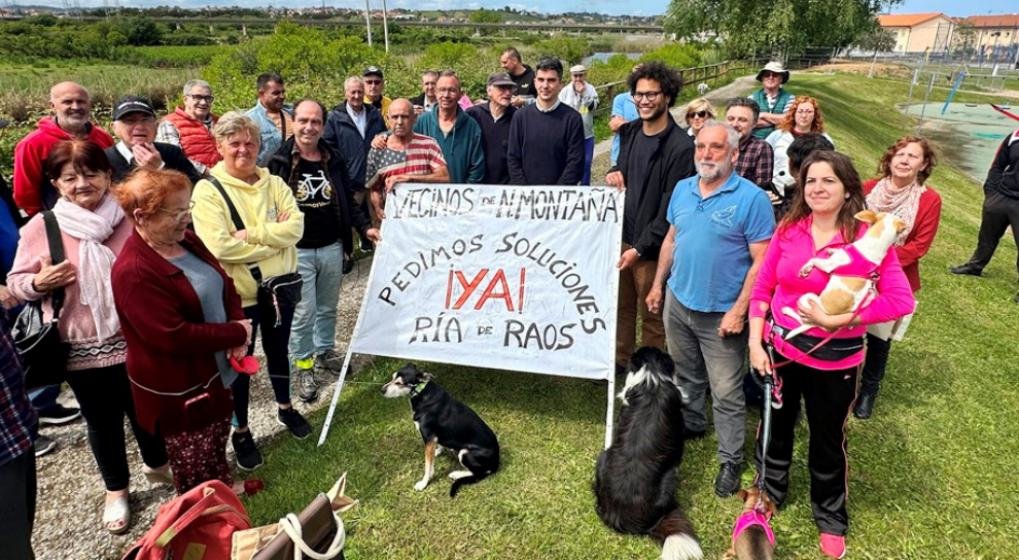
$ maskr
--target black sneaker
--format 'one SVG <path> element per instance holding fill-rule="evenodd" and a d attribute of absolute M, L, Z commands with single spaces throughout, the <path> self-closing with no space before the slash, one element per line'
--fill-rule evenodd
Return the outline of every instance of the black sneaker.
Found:
<path fill-rule="evenodd" d="M 318 386 L 314 378 L 313 369 L 306 369 L 298 368 L 297 371 L 298 396 L 303 402 L 308 403 L 315 401 L 318 396 Z"/>
<path fill-rule="evenodd" d="M 63 425 L 74 421 L 81 417 L 80 409 L 71 407 L 66 407 L 56 403 L 55 405 L 44 410 L 38 412 L 39 422 L 42 425 Z"/>
<path fill-rule="evenodd" d="M 238 466 L 241 470 L 248 471 L 254 470 L 263 464 L 263 460 L 250 431 L 244 432 L 234 432 L 231 437 L 233 447 L 236 457 L 236 461 Z"/>
<path fill-rule="evenodd" d="M 41 457 L 55 450 L 58 444 L 53 439 L 41 434 L 39 434 L 34 444 L 34 449 L 35 457 Z"/>
<path fill-rule="evenodd" d="M 311 426 L 300 413 L 291 407 L 286 409 L 279 408 L 277 420 L 279 424 L 287 427 L 293 436 L 298 439 L 306 439 L 311 433 Z"/>
<path fill-rule="evenodd" d="M 715 492 L 718 497 L 728 497 L 733 495 L 739 490 L 741 481 L 741 474 L 744 467 L 735 463 L 727 462 L 721 464 L 715 480 Z"/>
<path fill-rule="evenodd" d="M 952 274 L 961 275 L 982 276 L 982 270 L 979 266 L 968 262 L 963 264 L 949 268 L 949 270 Z"/>

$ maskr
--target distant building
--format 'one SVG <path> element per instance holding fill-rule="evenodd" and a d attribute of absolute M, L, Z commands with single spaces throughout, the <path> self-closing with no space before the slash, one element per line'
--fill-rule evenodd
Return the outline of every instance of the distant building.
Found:
<path fill-rule="evenodd" d="M 955 21 L 942 13 L 936 12 L 929 13 L 899 14 L 886 14 L 878 16 L 879 26 L 895 34 L 896 42 L 893 52 L 900 53 L 926 53 L 931 54 L 944 53 L 949 50 L 956 25 Z"/>
<path fill-rule="evenodd" d="M 1015 64 L 1019 59 L 1019 14 L 1003 14 L 1001 15 L 989 15 L 971 16 L 960 20 L 953 41 L 953 51 L 961 51 L 982 60 Z"/>

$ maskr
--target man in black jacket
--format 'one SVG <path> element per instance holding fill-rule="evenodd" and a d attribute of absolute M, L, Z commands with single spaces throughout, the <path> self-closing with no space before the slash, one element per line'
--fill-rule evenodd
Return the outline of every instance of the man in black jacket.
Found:
<path fill-rule="evenodd" d="M 978 243 L 975 251 L 968 262 L 949 269 L 954 274 L 980 276 L 984 267 L 989 263 L 1006 229 L 1010 226 L 1017 245 L 1019 245 L 1019 129 L 1003 140 L 988 172 L 984 185 L 985 200 L 983 205 L 982 218 L 978 236 Z M 1015 303 L 1019 303 L 1019 292 L 1014 298 Z M 1019 271 L 1019 255 L 1017 255 L 1017 271 Z"/>
<path fill-rule="evenodd" d="M 329 147 L 322 138 L 326 110 L 319 102 L 305 98 L 294 105 L 294 135 L 284 143 L 269 161 L 269 171 L 287 182 L 293 191 L 297 205 L 304 215 L 304 234 L 297 244 L 298 270 L 302 277 L 302 297 L 295 310 L 290 339 L 290 353 L 297 367 L 299 396 L 307 403 L 317 398 L 317 385 L 314 379 L 313 367 L 338 373 L 342 365 L 342 358 L 334 349 L 337 309 L 344 257 L 348 257 L 353 251 L 351 228 L 355 228 L 367 238 L 377 242 L 380 233 L 371 226 L 367 217 L 354 202 L 343 158 Z"/>
<path fill-rule="evenodd" d="M 669 228 L 666 214 L 673 189 L 679 180 L 694 175 L 694 144 L 688 135 L 678 127 L 668 110 L 676 101 L 683 80 L 676 71 L 659 62 L 651 62 L 638 67 L 628 78 L 628 85 L 637 107 L 639 119 L 622 125 L 618 132 L 621 143 L 617 163 L 606 176 L 607 184 L 626 190 L 621 255 L 617 265 L 620 270 L 617 322 L 616 358 L 617 370 L 625 365 L 635 346 L 637 309 L 640 309 L 642 328 L 641 346 L 664 347 L 665 332 L 662 316 L 647 309 L 645 300 L 654 280 L 660 246 Z"/>
<path fill-rule="evenodd" d="M 203 178 L 180 148 L 172 144 L 154 142 L 157 130 L 156 113 L 147 99 L 135 96 L 124 96 L 115 104 L 113 115 L 113 129 L 119 140 L 115 145 L 104 150 L 113 168 L 113 180 L 117 183 L 139 167 L 154 169 L 172 169 L 185 174 L 193 184 Z"/>
<path fill-rule="evenodd" d="M 510 179 L 507 162 L 507 146 L 512 119 L 517 109 L 511 104 L 515 84 L 507 73 L 495 73 L 489 77 L 486 89 L 488 102 L 475 105 L 467 109 L 466 113 L 477 121 L 482 130 L 482 138 L 485 154 L 486 171 L 481 183 L 488 184 L 508 184 Z"/>
<path fill-rule="evenodd" d="M 323 138 L 327 144 L 343 158 L 346 165 L 348 183 L 353 193 L 356 203 L 366 215 L 371 216 L 365 187 L 367 155 L 371 148 L 371 141 L 377 135 L 386 131 L 386 127 L 383 117 L 377 108 L 364 102 L 365 88 L 363 79 L 353 75 L 344 82 L 345 102 L 334 107 L 327 116 Z M 361 245 L 363 251 L 370 251 L 372 246 L 369 240 L 362 236 Z"/>

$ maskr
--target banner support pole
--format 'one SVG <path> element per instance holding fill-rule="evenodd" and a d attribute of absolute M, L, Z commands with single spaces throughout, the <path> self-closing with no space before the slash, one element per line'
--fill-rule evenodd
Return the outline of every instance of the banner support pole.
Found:
<path fill-rule="evenodd" d="M 611 445 L 614 420 L 615 384 L 615 374 L 613 370 L 608 379 L 607 398 L 606 426 L 605 439 L 605 449 L 608 449 Z"/>
<path fill-rule="evenodd" d="M 327 437 L 334 415 L 338 402 L 349 368 L 351 357 L 350 345 L 348 343 L 348 348 L 344 360 L 339 379 L 336 384 L 326 418 L 322 428 L 317 447 L 321 447 L 324 443 Z"/>

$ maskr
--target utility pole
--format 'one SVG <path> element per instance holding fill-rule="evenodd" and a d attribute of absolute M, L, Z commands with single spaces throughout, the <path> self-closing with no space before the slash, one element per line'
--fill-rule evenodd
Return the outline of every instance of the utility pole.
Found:
<path fill-rule="evenodd" d="M 386 0 L 382 0 L 383 10 L 383 23 L 384 35 L 385 51 L 388 55 L 389 51 L 389 41 L 388 32 L 387 13 L 387 9 Z"/>
<path fill-rule="evenodd" d="M 373 46 L 372 45 L 372 38 L 370 18 L 370 11 L 369 0 L 365 0 L 365 14 L 367 33 L 367 42 L 369 47 Z"/>

